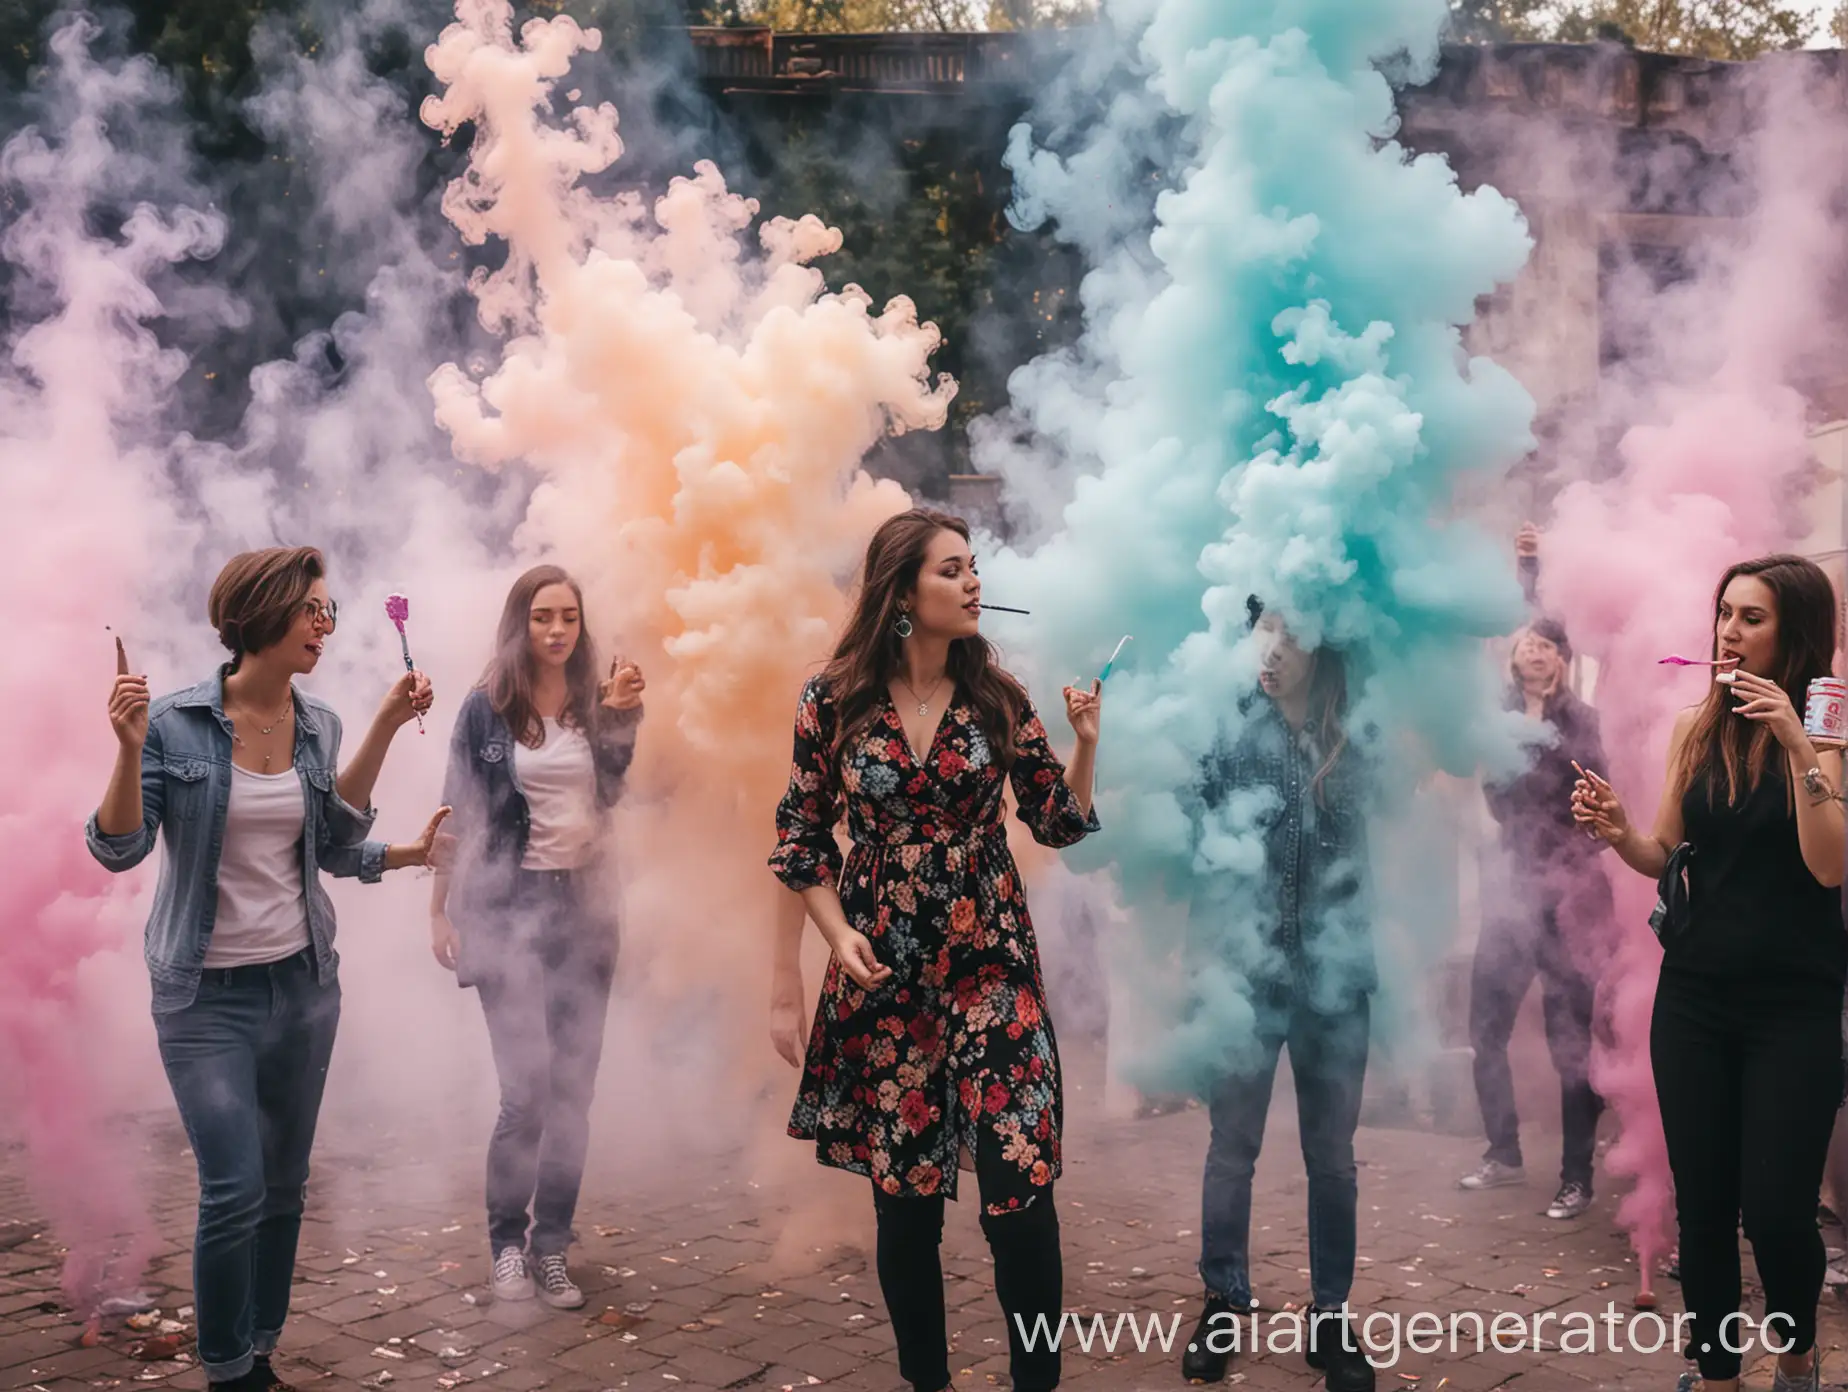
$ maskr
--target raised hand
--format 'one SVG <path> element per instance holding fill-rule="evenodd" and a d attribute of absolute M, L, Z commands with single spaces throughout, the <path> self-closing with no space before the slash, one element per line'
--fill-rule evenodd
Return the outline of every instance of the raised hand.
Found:
<path fill-rule="evenodd" d="M 1068 721 L 1081 743 L 1096 744 L 1100 738 L 1101 716 L 1101 681 L 1094 680 L 1088 692 L 1072 685 L 1063 689 Z"/>
<path fill-rule="evenodd" d="M 428 713 L 434 702 L 433 688 L 428 677 L 420 671 L 407 671 L 398 677 L 388 692 L 381 706 L 381 713 L 397 728 Z"/>
<path fill-rule="evenodd" d="M 1735 714 L 1767 726 L 1780 745 L 1787 750 L 1802 750 L 1809 737 L 1785 690 L 1773 680 L 1741 670 L 1734 673 L 1731 685 L 1734 695 L 1743 703 L 1733 709 Z"/>
<path fill-rule="evenodd" d="M 131 674 L 123 642 L 116 637 L 117 671 L 108 706 L 110 722 L 121 747 L 137 754 L 144 745 L 147 736 L 150 700 L 147 676 Z"/>
<path fill-rule="evenodd" d="M 411 843 L 390 847 L 387 856 L 387 868 L 404 868 L 417 867 L 440 868 L 446 863 L 448 851 L 455 839 L 440 832 L 442 824 L 451 814 L 452 808 L 444 806 L 437 810 L 419 838 Z"/>
<path fill-rule="evenodd" d="M 600 704 L 607 709 L 622 711 L 635 709 L 642 704 L 645 680 L 639 666 L 619 655 L 613 659 L 609 677 L 599 685 Z"/>
<path fill-rule="evenodd" d="M 1629 833 L 1628 815 L 1611 786 L 1598 774 L 1585 770 L 1575 762 L 1573 766 L 1580 775 L 1574 786 L 1571 801 L 1571 809 L 1574 821 L 1607 843 L 1616 844 Z"/>

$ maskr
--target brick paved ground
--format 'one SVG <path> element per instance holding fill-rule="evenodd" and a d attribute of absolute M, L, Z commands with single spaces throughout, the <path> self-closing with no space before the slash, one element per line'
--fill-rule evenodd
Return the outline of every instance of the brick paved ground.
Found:
<path fill-rule="evenodd" d="M 765 1182 L 745 1151 L 682 1156 L 677 1173 L 653 1173 L 641 1184 L 616 1145 L 600 1145 L 586 1188 L 574 1267 L 591 1300 L 583 1313 L 557 1314 L 531 1303 L 496 1307 L 485 1293 L 479 1152 L 417 1156 L 415 1127 L 391 1137 L 329 1114 L 281 1365 L 294 1381 L 312 1387 L 533 1389 L 839 1388 L 891 1392 L 900 1382 L 866 1250 L 871 1210 L 837 1180 L 803 1169 L 796 1189 Z M 1363 1266 L 1354 1303 L 1378 1311 L 1599 1311 L 1611 1299 L 1625 1312 L 1636 1281 L 1606 1193 L 1585 1219 L 1558 1225 L 1541 1216 L 1557 1141 L 1534 1138 L 1530 1187 L 1466 1196 L 1452 1186 L 1480 1149 L 1471 1138 L 1370 1127 L 1360 1134 Z M 1068 1303 L 1073 1310 L 1195 1315 L 1197 1198 L 1206 1122 L 1197 1110 L 1146 1122 L 1105 1117 L 1096 1086 L 1074 1088 L 1067 1178 L 1060 1189 Z M 196 1366 L 135 1361 L 122 1320 L 106 1322 L 97 1346 L 82 1347 L 82 1322 L 57 1304 L 58 1249 L 35 1230 L 18 1153 L 0 1153 L 0 1217 L 26 1220 L 0 1232 L 0 1389 L 204 1385 Z M 1379 1386 L 1449 1391 L 1671 1388 L 1680 1365 L 1671 1355 L 1568 1355 L 1557 1351 L 1404 1357 Z M 1280 1079 L 1254 1214 L 1254 1261 L 1259 1296 L 1270 1309 L 1306 1298 L 1304 1190 L 1286 1079 Z M 945 1248 L 958 1389 L 1007 1385 L 1003 1332 L 973 1205 L 952 1206 Z M 160 1244 L 148 1281 L 167 1316 L 190 1304 L 188 1269 L 194 1188 L 183 1136 L 169 1113 L 143 1119 Z M 1137 1353 L 1126 1342 L 1114 1355 L 1069 1353 L 1065 1386 L 1083 1390 L 1179 1388 L 1177 1354 Z M 1295 1356 L 1269 1355 L 1235 1364 L 1243 1389 L 1301 1389 L 1320 1385 Z M 805 1190 L 829 1196 L 818 1210 L 847 1214 L 846 1241 L 805 1242 L 789 1221 Z M 1839 1348 L 1848 1325 L 1832 1297 L 1824 1309 L 1824 1349 Z M 1679 1309 L 1676 1284 L 1660 1281 L 1665 1313 Z M 1768 1387 L 1770 1373 L 1759 1366 L 1747 1385 Z"/>

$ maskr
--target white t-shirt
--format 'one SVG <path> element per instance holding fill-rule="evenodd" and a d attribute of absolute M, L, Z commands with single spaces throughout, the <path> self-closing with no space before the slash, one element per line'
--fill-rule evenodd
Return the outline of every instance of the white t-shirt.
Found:
<path fill-rule="evenodd" d="M 296 770 L 271 775 L 251 772 L 234 765 L 218 877 L 217 911 L 204 962 L 205 968 L 212 969 L 279 962 L 311 944 L 303 878 L 302 842 L 306 812 L 304 787 Z"/>
<path fill-rule="evenodd" d="M 530 814 L 528 842 L 521 868 L 532 870 L 574 870 L 590 861 L 598 829 L 595 801 L 595 774 L 592 750 L 583 731 L 562 726 L 556 719 L 543 720 L 545 739 L 537 750 L 515 742 L 515 773 Z"/>

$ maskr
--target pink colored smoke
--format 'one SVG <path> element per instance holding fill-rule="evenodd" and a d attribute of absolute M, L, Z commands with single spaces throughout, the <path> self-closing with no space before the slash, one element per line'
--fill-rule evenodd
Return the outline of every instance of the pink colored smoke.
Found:
<path fill-rule="evenodd" d="M 1712 588 L 1727 565 L 1754 555 L 1798 547 L 1808 529 L 1800 509 L 1813 481 L 1803 381 L 1825 339 L 1824 292 L 1841 270 L 1842 232 L 1830 214 L 1848 168 L 1848 148 L 1794 68 L 1762 73 L 1762 126 L 1749 146 L 1755 207 L 1734 238 L 1705 248 L 1694 279 L 1664 294 L 1622 293 L 1604 309 L 1643 328 L 1647 355 L 1606 384 L 1605 414 L 1627 422 L 1613 476 L 1593 482 L 1595 460 L 1568 452 L 1564 464 L 1581 479 L 1560 493 L 1543 554 L 1542 599 L 1601 665 L 1597 695 L 1614 782 L 1634 823 L 1652 824 L 1663 781 L 1667 741 L 1677 710 L 1703 698 L 1706 670 L 1658 668 L 1662 654 L 1709 652 Z M 1594 1081 L 1620 1117 L 1621 1135 L 1606 1160 L 1611 1171 L 1635 1182 L 1618 1214 L 1646 1262 L 1666 1252 L 1674 1234 L 1672 1186 L 1656 1102 L 1647 1041 L 1661 951 L 1646 926 L 1654 887 L 1614 863 L 1621 947 L 1602 990 Z"/>
<path fill-rule="evenodd" d="M 158 604 L 147 577 L 158 548 L 173 541 L 179 525 L 157 484 L 159 460 L 138 446 L 186 361 L 159 346 L 149 325 L 164 312 L 149 280 L 175 262 L 214 254 L 224 232 L 217 219 L 188 209 L 137 208 L 113 238 L 94 234 L 85 219 L 125 175 L 106 128 L 168 98 L 150 62 L 96 66 L 85 52 L 94 26 L 75 20 L 53 39 L 56 127 L 26 128 L 0 148 L 0 196 L 20 210 L 0 241 L 0 254 L 14 271 L 16 298 L 34 297 L 45 313 L 8 342 L 0 376 L 0 545 L 15 658 L 0 667 L 0 757 L 9 769 L 0 818 L 9 859 L 0 898 L 0 1092 L 23 1125 L 36 1191 L 69 1255 L 64 1274 L 66 1294 L 81 1308 L 137 1283 L 151 1243 L 128 1150 L 105 1132 L 107 1093 L 96 1059 L 100 1006 L 84 989 L 88 963 L 135 941 L 135 897 L 89 860 L 79 831 L 106 776 L 109 749 L 88 736 L 101 724 L 115 657 L 107 628 L 127 629 L 135 671 L 157 656 L 135 641 Z"/>

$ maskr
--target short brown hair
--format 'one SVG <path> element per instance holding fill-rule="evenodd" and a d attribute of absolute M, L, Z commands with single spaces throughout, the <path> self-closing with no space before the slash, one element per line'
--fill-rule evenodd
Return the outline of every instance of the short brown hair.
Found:
<path fill-rule="evenodd" d="M 208 619 L 236 663 L 245 653 L 258 652 L 278 642 L 286 635 L 315 580 L 326 578 L 324 555 L 313 547 L 277 547 L 238 554 L 228 561 L 214 583 L 208 601 Z"/>

